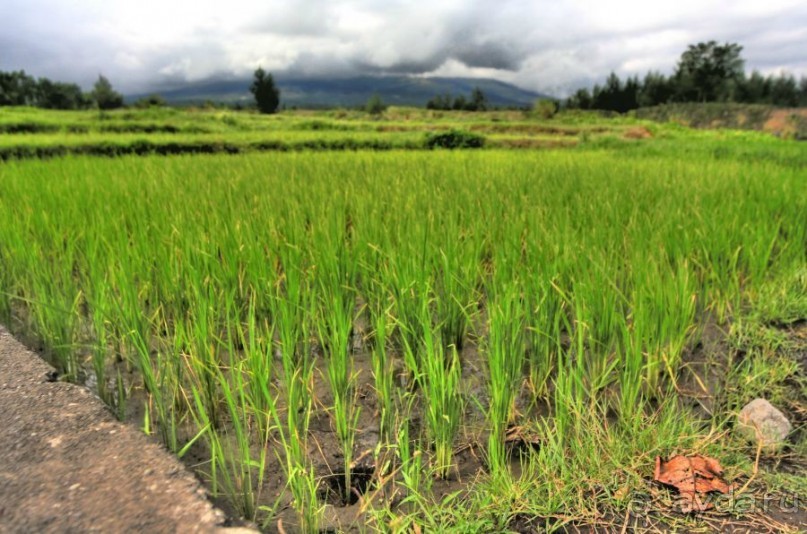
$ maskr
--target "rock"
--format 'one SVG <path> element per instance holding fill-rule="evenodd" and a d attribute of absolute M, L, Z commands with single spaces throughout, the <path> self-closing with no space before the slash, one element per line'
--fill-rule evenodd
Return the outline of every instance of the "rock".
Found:
<path fill-rule="evenodd" d="M 771 453 L 779 449 L 792 429 L 792 425 L 782 412 L 765 399 L 758 398 L 745 405 L 739 413 L 737 431 L 750 441 L 757 444 L 761 441 L 763 449 Z"/>

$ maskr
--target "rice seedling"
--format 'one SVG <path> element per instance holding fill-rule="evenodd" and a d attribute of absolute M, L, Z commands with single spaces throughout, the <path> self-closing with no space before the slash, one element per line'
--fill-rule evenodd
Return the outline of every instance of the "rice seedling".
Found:
<path fill-rule="evenodd" d="M 246 372 L 241 367 L 242 361 L 225 373 L 221 371 L 216 372 L 217 383 L 229 421 L 227 429 L 215 432 L 212 420 L 207 412 L 206 400 L 197 392 L 203 388 L 192 388 L 193 412 L 197 425 L 209 448 L 211 457 L 211 475 L 214 489 L 221 490 L 243 517 L 254 519 L 259 509 L 260 497 L 264 482 L 272 427 L 259 428 L 263 433 L 252 432 L 253 413 L 247 398 L 247 385 L 244 378 Z M 199 380 L 199 376 L 191 375 L 192 379 Z"/>
<path fill-rule="evenodd" d="M 520 288 L 509 285 L 501 288 L 495 297 L 489 303 L 489 320 L 490 324 L 487 348 L 486 348 L 489 377 L 488 385 L 490 402 L 488 413 L 490 431 L 488 449 L 489 460 L 491 469 L 496 474 L 506 469 L 507 461 L 505 446 L 506 429 L 515 421 L 515 399 L 524 376 L 525 336 L 525 316 Z"/>
<path fill-rule="evenodd" d="M 282 404 L 285 409 L 285 415 L 277 402 L 270 404 L 280 446 L 277 455 L 286 475 L 288 488 L 292 495 L 292 503 L 300 518 L 303 532 L 318 532 L 322 513 L 317 494 L 319 486 L 308 454 L 308 436 L 313 403 L 314 362 L 311 343 L 312 328 L 311 319 L 315 314 L 317 304 L 308 290 L 309 281 L 305 278 L 302 270 L 300 249 L 286 246 L 283 250 L 284 260 L 284 273 L 276 289 L 277 293 L 272 302 L 273 314 L 277 321 L 278 339 L 282 368 Z"/>
<path fill-rule="evenodd" d="M 479 284 L 478 267 L 480 243 L 477 235 L 470 234 L 458 221 L 450 220 L 445 227 L 446 237 L 440 240 L 439 250 L 433 256 L 435 264 L 433 268 L 435 280 L 435 315 L 444 333 L 444 342 L 456 347 L 458 351 L 462 350 L 478 298 L 475 287 Z"/>
<path fill-rule="evenodd" d="M 353 449 L 357 427 L 359 412 L 355 397 L 355 379 L 350 348 L 350 335 L 353 323 L 353 301 L 331 294 L 331 298 L 324 303 L 322 319 L 318 322 L 321 342 L 325 355 L 328 379 L 333 397 L 333 421 L 335 430 L 342 447 L 343 457 L 344 494 L 343 498 L 347 503 L 351 489 L 351 469 Z"/>
<path fill-rule="evenodd" d="M 458 353 L 455 345 L 449 345 L 447 349 L 443 343 L 441 330 L 432 326 L 432 318 L 428 300 L 423 298 L 420 316 L 423 337 L 420 345 L 414 348 L 407 345 L 405 349 L 405 358 L 423 395 L 425 425 L 427 438 L 434 448 L 434 456 L 432 466 L 437 476 L 444 478 L 448 475 L 453 465 L 452 461 L 454 442 L 459 430 L 464 409 L 464 401 L 460 388 L 461 367 Z M 415 351 L 419 353 L 419 357 L 415 357 Z"/>
<path fill-rule="evenodd" d="M 428 479 L 423 477 L 424 471 L 424 463 L 423 451 L 417 438 L 411 435 L 409 418 L 405 417 L 397 421 L 396 450 L 400 466 L 402 484 L 406 492 L 402 504 L 411 511 L 416 510 L 420 505 L 424 493 L 428 492 L 430 486 Z M 414 398 L 410 396 L 405 413 L 412 414 Z"/>
<path fill-rule="evenodd" d="M 388 310 L 380 310 L 373 315 L 374 333 L 374 341 L 372 351 L 372 363 L 374 382 L 374 388 L 377 396 L 379 408 L 379 430 L 380 442 L 391 443 L 392 433 L 392 426 L 394 411 L 394 391 L 395 387 L 393 362 L 387 347 L 390 320 L 388 314 Z"/>
<path fill-rule="evenodd" d="M 107 366 L 108 362 L 109 347 L 106 306 L 108 302 L 105 284 L 99 284 L 98 290 L 92 295 L 90 304 L 92 329 L 94 339 L 92 346 L 92 368 L 94 372 L 97 394 L 107 405 L 114 406 L 114 398 L 108 386 Z"/>
<path fill-rule="evenodd" d="M 528 300 L 525 304 L 525 341 L 527 345 L 528 373 L 528 384 L 536 400 L 540 398 L 546 398 L 549 394 L 550 379 L 556 367 L 561 347 L 561 328 L 563 323 L 562 319 L 565 312 L 562 301 L 552 286 L 551 282 L 542 281 L 537 283 L 533 282 L 529 284 Z"/>
<path fill-rule="evenodd" d="M 347 495 L 361 442 L 389 469 L 375 475 L 393 488 L 373 498 L 374 515 L 407 527 L 508 529 L 513 516 L 524 513 L 547 518 L 620 511 L 602 496 L 640 487 L 645 459 L 667 447 L 713 446 L 712 437 L 726 431 L 725 413 L 694 423 L 696 418 L 678 414 L 678 382 L 704 323 L 725 328 L 744 320 L 790 325 L 802 319 L 807 201 L 797 147 L 770 148 L 772 161 L 738 162 L 732 154 L 745 154 L 741 141 L 727 141 L 729 156 L 719 159 L 695 145 L 660 139 L 658 147 L 606 148 L 588 145 L 574 151 L 531 151 L 251 154 L 247 156 L 193 156 L 5 162 L 0 167 L 0 316 L 6 325 L 33 338 L 71 379 L 94 374 L 98 392 L 122 418 L 145 391 L 145 417 L 138 424 L 181 455 L 203 442 L 210 459 L 199 467 L 215 494 L 226 497 L 241 514 L 268 522 L 287 503 L 297 515 L 300 530 L 342 529 L 324 519 L 320 467 L 339 457 Z M 520 467 L 507 459 L 506 431 L 517 422 L 538 430 L 540 445 L 524 452 Z M 462 505 L 437 493 L 432 487 L 463 483 Z M 526 382 L 534 405 L 517 414 L 515 400 Z M 479 391 L 490 400 L 479 415 L 463 396 Z M 487 441 L 487 459 L 475 443 L 458 443 L 460 435 Z M 310 423 L 320 408 L 330 417 L 331 427 Z M 496 126 L 469 118 L 463 128 L 474 130 Z M 430 480 L 475 471 L 460 481 Z M 389 126 L 423 128 L 424 123 L 402 121 Z M 280 136 L 279 125 L 259 124 Z M 605 479 L 614 471 L 620 486 Z"/>
<path fill-rule="evenodd" d="M 675 387 L 682 353 L 692 329 L 696 308 L 695 294 L 691 289 L 688 271 L 686 265 L 673 266 L 668 269 L 652 262 L 646 262 L 641 270 L 637 268 L 632 307 L 632 321 L 634 328 L 634 336 L 639 333 L 642 337 L 640 342 L 646 358 L 643 380 L 648 392 L 654 396 L 660 396 L 661 378 L 666 377 L 670 386 Z"/>
<path fill-rule="evenodd" d="M 273 376 L 273 364 L 272 343 L 274 332 L 274 326 L 266 323 L 260 324 L 256 315 L 255 303 L 250 301 L 246 325 L 235 323 L 237 342 L 243 349 L 244 359 L 242 364 L 246 382 L 244 394 L 249 407 L 250 412 L 255 419 L 259 435 L 263 436 L 268 434 L 273 425 L 272 415 L 275 409 L 276 402 L 275 395 L 271 388 Z M 230 320 L 227 324 L 234 324 Z"/>
<path fill-rule="evenodd" d="M 163 441 L 171 451 L 176 452 L 180 449 L 178 435 L 180 406 L 176 403 L 180 395 L 181 369 L 182 360 L 179 352 L 169 352 L 157 351 L 156 357 L 152 357 L 150 349 L 146 340 L 139 336 L 136 330 L 130 330 L 131 342 L 136 352 L 136 365 L 148 398 L 145 408 L 145 416 L 143 427 L 144 433 L 151 434 L 152 426 L 156 425 Z M 181 338 L 177 338 L 179 344 Z M 157 417 L 152 417 L 152 413 Z"/>
<path fill-rule="evenodd" d="M 643 404 L 643 396 L 647 389 L 644 385 L 644 379 L 646 375 L 646 357 L 644 341 L 646 337 L 644 330 L 647 326 L 643 320 L 635 320 L 629 316 L 621 323 L 622 341 L 619 346 L 618 356 L 621 363 L 618 380 L 619 386 L 619 413 L 620 421 L 626 425 L 638 424 L 641 420 L 641 415 Z"/>

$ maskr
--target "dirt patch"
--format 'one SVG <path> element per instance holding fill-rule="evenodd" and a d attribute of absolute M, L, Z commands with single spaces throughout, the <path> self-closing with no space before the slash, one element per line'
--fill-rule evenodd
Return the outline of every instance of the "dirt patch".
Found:
<path fill-rule="evenodd" d="M 799 119 L 803 120 L 807 120 L 807 110 L 803 109 L 778 109 L 772 111 L 763 126 L 763 131 L 765 131 L 781 137 L 791 138 L 796 137 L 799 132 Z"/>
<path fill-rule="evenodd" d="M 565 139 L 545 139 L 523 138 L 510 138 L 506 139 L 498 139 L 491 142 L 492 146 L 504 148 L 527 149 L 543 149 L 566 148 L 573 147 L 578 144 L 577 140 Z"/>
<path fill-rule="evenodd" d="M 470 131 L 493 134 L 501 134 L 514 133 L 534 135 L 545 135 L 575 137 L 581 133 L 580 128 L 555 126 L 540 124 L 516 124 L 508 123 L 506 124 L 475 124 L 470 126 Z M 605 128 L 590 128 L 586 130 L 591 133 L 603 133 L 608 130 Z"/>
<path fill-rule="evenodd" d="M 646 128 L 639 126 L 641 127 L 636 127 L 626 130 L 622 136 L 626 139 L 648 139 L 653 137 L 652 133 Z"/>
<path fill-rule="evenodd" d="M 211 505 L 199 483 L 175 458 L 136 429 L 116 421 L 102 403 L 85 388 L 54 379 L 53 368 L 25 348 L 0 326 L 0 428 L 4 428 L 0 435 L 0 532 L 219 532 L 226 517 Z"/>

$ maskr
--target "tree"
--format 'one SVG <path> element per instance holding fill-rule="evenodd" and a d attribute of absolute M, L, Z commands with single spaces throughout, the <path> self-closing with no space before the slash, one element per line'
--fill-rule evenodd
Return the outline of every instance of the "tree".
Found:
<path fill-rule="evenodd" d="M 623 89 L 623 84 L 619 77 L 613 71 L 607 78 L 604 88 L 596 84 L 593 91 L 593 99 L 592 106 L 594 109 L 607 110 L 617 110 Z"/>
<path fill-rule="evenodd" d="M 250 90 L 254 96 L 258 109 L 260 113 L 269 114 L 275 113 L 279 107 L 280 95 L 280 91 L 276 86 L 272 75 L 265 72 L 260 66 L 254 73 L 254 78 Z"/>
<path fill-rule="evenodd" d="M 29 106 L 36 105 L 37 89 L 37 84 L 35 79 L 21 70 L 13 72 L 0 72 L 0 106 Z"/>
<path fill-rule="evenodd" d="M 455 110 L 465 110 L 467 107 L 467 102 L 464 96 L 462 95 L 458 95 L 454 100 L 452 107 Z"/>
<path fill-rule="evenodd" d="M 53 82 L 46 78 L 40 78 L 37 83 L 37 105 L 42 108 L 51 109 L 73 110 L 78 109 L 87 108 L 91 102 L 88 96 L 84 94 L 79 86 L 74 84 L 59 82 Z"/>
<path fill-rule="evenodd" d="M 468 104 L 467 109 L 474 111 L 486 111 L 488 107 L 488 101 L 486 96 L 483 92 L 479 87 L 474 87 L 471 93 L 470 100 Z"/>
<path fill-rule="evenodd" d="M 655 72 L 648 72 L 645 77 L 639 91 L 637 104 L 642 107 L 648 107 L 668 103 L 672 98 L 675 92 L 673 84 L 663 74 Z"/>
<path fill-rule="evenodd" d="M 742 46 L 735 43 L 727 43 L 721 46 L 715 41 L 690 45 L 680 58 L 674 76 L 678 85 L 678 92 L 677 99 L 684 101 L 698 101 L 703 102 L 732 100 L 737 86 L 742 82 L 744 74 L 744 61 L 741 57 Z"/>
<path fill-rule="evenodd" d="M 368 100 L 365 106 L 365 111 L 370 114 L 374 116 L 378 116 L 382 114 L 387 108 L 386 104 L 382 100 L 378 93 L 374 93 Z"/>
<path fill-rule="evenodd" d="M 112 86 L 108 79 L 101 74 L 94 85 L 93 91 L 89 94 L 100 110 L 107 110 L 119 108 L 123 106 L 123 96 L 119 93 L 113 90 Z"/>
<path fill-rule="evenodd" d="M 141 98 L 134 103 L 134 106 L 142 109 L 154 107 L 162 107 L 166 105 L 164 98 L 158 94 L 154 93 Z"/>
<path fill-rule="evenodd" d="M 798 105 L 799 101 L 799 92 L 798 85 L 795 78 L 791 75 L 782 74 L 778 77 L 772 79 L 770 90 L 771 103 L 776 106 L 794 107 Z"/>
<path fill-rule="evenodd" d="M 427 109 L 438 110 L 450 110 L 452 106 L 452 98 L 450 94 L 443 95 L 437 95 L 428 101 L 426 107 Z"/>
<path fill-rule="evenodd" d="M 615 110 L 622 113 L 639 108 L 639 96 L 641 89 L 641 85 L 637 76 L 627 78 L 622 90 L 619 94 Z"/>
<path fill-rule="evenodd" d="M 758 71 L 754 70 L 749 77 L 743 79 L 742 83 L 738 87 L 736 98 L 739 102 L 748 103 L 770 103 L 771 79 L 765 77 Z"/>
<path fill-rule="evenodd" d="M 799 88 L 799 106 L 807 107 L 807 76 L 805 76 L 800 79 Z"/>
<path fill-rule="evenodd" d="M 689 46 L 682 55 L 672 76 L 666 77 L 659 73 L 649 72 L 642 81 L 635 77 L 629 77 L 623 82 L 615 73 L 611 73 L 603 86 L 596 84 L 590 94 L 587 89 L 580 89 L 566 100 L 564 107 L 569 108 L 610 110 L 623 113 L 632 109 L 674 102 L 706 102 L 725 101 L 793 107 L 807 105 L 807 77 L 798 81 L 792 75 L 785 73 L 775 76 L 764 76 L 756 70 L 747 77 L 743 70 L 744 62 L 740 56 L 741 46 L 730 42 L 720 46 L 714 41 Z"/>
<path fill-rule="evenodd" d="M 566 101 L 566 107 L 572 109 L 592 109 L 592 97 L 590 91 L 586 88 L 580 88 Z"/>
<path fill-rule="evenodd" d="M 429 100 L 427 104 L 427 109 L 444 110 L 485 111 L 490 107 L 486 95 L 479 87 L 475 87 L 472 91 L 470 97 L 466 98 L 463 94 L 452 98 L 452 94 L 438 95 Z"/>

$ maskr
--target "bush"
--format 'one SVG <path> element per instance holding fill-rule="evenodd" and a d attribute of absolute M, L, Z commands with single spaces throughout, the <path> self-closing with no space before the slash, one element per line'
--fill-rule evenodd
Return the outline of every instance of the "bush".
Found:
<path fill-rule="evenodd" d="M 108 79 L 101 75 L 99 75 L 98 81 L 95 83 L 94 88 L 90 95 L 92 99 L 100 110 L 107 110 L 116 109 L 122 107 L 124 103 L 123 95 L 113 90 L 112 86 Z"/>
<path fill-rule="evenodd" d="M 555 101 L 546 99 L 540 99 L 535 102 L 533 107 L 533 111 L 539 118 L 546 119 L 550 119 L 554 117 L 557 111 L 557 104 Z"/>
<path fill-rule="evenodd" d="M 0 124 L 0 133 L 15 134 L 49 133 L 57 132 L 60 129 L 58 125 L 32 122 L 21 122 L 17 123 Z"/>
<path fill-rule="evenodd" d="M 141 98 L 137 100 L 134 104 L 135 107 L 141 109 L 147 109 L 153 107 L 163 107 L 167 104 L 161 95 L 157 94 L 152 94 Z"/>
<path fill-rule="evenodd" d="M 379 116 L 385 112 L 388 106 L 383 102 L 380 96 L 375 92 L 370 98 L 365 105 L 365 111 L 369 114 L 375 116 Z"/>
<path fill-rule="evenodd" d="M 449 149 L 476 148 L 482 148 L 485 143 L 485 137 L 470 132 L 459 130 L 451 130 L 447 132 L 431 133 L 426 136 L 425 146 L 430 149 L 441 148 Z"/>
<path fill-rule="evenodd" d="M 793 123 L 795 131 L 794 134 L 794 139 L 802 141 L 807 140 L 807 116 L 802 115 L 798 114 L 793 114 L 791 117 L 791 122 Z"/>

